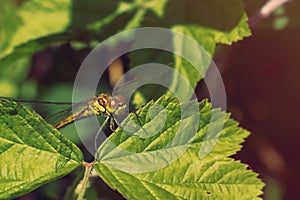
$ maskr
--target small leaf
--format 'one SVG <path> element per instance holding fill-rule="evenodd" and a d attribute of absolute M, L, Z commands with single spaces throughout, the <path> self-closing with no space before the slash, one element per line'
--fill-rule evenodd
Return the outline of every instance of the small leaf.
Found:
<path fill-rule="evenodd" d="M 81 164 L 83 160 L 83 156 L 80 150 L 60 133 L 44 121 L 41 117 L 18 104 L 10 101 L 2 100 L 0 102 L 0 189 L 0 199 L 9 199 L 17 197 L 31 191 L 44 184 L 59 178 L 69 173 Z"/>
<path fill-rule="evenodd" d="M 289 18 L 285 16 L 281 16 L 283 17 L 278 17 L 275 19 L 274 20 L 273 25 L 275 30 L 283 30 L 286 26 L 287 28 L 287 26 L 289 22 Z"/>
<path fill-rule="evenodd" d="M 152 1 L 146 0 L 136 0 L 137 3 L 143 7 L 147 8 L 151 10 L 159 17 L 163 17 L 164 13 L 164 11 L 165 7 L 169 0 L 150 0 Z"/>
<path fill-rule="evenodd" d="M 176 37 L 174 39 L 174 48 L 178 51 L 183 53 L 180 56 L 174 55 L 175 65 L 175 69 L 177 70 L 190 81 L 191 86 L 195 88 L 198 82 L 204 77 L 209 66 L 210 66 L 215 49 L 217 43 L 230 44 L 250 35 L 251 33 L 247 23 L 247 16 L 244 14 L 239 24 L 232 30 L 228 32 L 195 25 L 175 25 L 172 30 L 180 32 L 184 34 L 189 37 L 193 38 L 199 45 L 199 47 L 192 46 L 190 41 L 186 41 L 184 37 L 180 38 Z M 194 91 L 189 92 L 179 86 L 181 86 L 180 79 L 175 77 L 170 88 L 177 91 L 176 94 L 183 93 L 182 95 L 189 94 Z M 191 58 L 192 60 L 187 61 L 186 58 Z M 193 65 L 192 66 L 191 61 L 193 61 L 192 63 L 198 63 Z M 183 54 L 186 57 L 182 57 Z"/>
<path fill-rule="evenodd" d="M 163 97 L 155 102 L 150 102 L 139 111 L 139 120 L 143 128 L 132 134 L 123 131 L 130 122 L 129 118 L 125 119 L 122 129 L 118 129 L 99 148 L 99 159 L 94 168 L 98 174 L 108 185 L 117 190 L 128 199 L 258 199 L 264 184 L 257 178 L 257 174 L 247 169 L 246 165 L 227 157 L 241 149 L 240 144 L 250 133 L 238 127 L 238 123 L 230 119 L 228 115 L 218 109 L 211 109 L 210 103 L 203 101 L 196 106 L 193 102 L 179 104 L 174 98 Z M 163 106 L 167 117 L 164 126 L 160 126 L 162 110 L 150 119 L 149 113 L 153 105 Z M 205 156 L 200 156 L 202 149 L 210 149 L 210 153 Z M 159 132 L 153 133 L 158 127 L 163 127 Z M 151 134 L 147 138 L 142 132 Z M 136 117 L 132 116 L 133 120 L 137 121 Z M 204 148 L 210 145 L 214 148 Z M 224 128 L 217 128 L 220 124 Z M 185 110 L 183 116 L 181 110 Z M 190 133 L 196 130 L 195 134 Z"/>
<path fill-rule="evenodd" d="M 241 40 L 245 37 L 247 37 L 251 35 L 251 31 L 248 24 L 248 18 L 246 14 L 244 13 L 238 24 L 231 30 L 229 31 L 222 31 L 214 29 L 207 29 L 206 32 L 211 35 L 213 36 L 214 40 L 218 43 L 226 44 L 230 45 L 234 42 L 240 41 Z"/>

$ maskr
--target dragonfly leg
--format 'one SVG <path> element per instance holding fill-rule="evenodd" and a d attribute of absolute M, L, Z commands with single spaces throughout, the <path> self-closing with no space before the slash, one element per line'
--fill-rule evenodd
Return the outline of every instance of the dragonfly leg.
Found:
<path fill-rule="evenodd" d="M 137 120 L 139 124 L 141 129 L 145 132 L 146 135 L 149 135 L 145 129 L 144 128 L 141 121 L 141 117 L 138 115 L 136 111 L 132 111 L 133 114 L 134 112 L 134 116 L 135 115 Z"/>
<path fill-rule="evenodd" d="M 114 132 L 116 129 L 115 125 L 115 121 L 113 117 L 111 115 L 110 117 L 110 129 Z"/>
<path fill-rule="evenodd" d="M 135 115 L 138 122 L 140 126 L 141 128 L 142 126 L 142 124 L 140 119 L 142 118 L 135 112 L 137 111 L 133 111 L 131 112 L 135 114 L 133 115 Z"/>
<path fill-rule="evenodd" d="M 96 161 L 97 160 L 99 155 L 98 154 L 98 142 L 97 144 L 98 138 L 101 132 L 107 124 L 109 119 L 109 117 L 106 117 L 105 121 L 103 123 L 100 128 L 101 131 L 99 131 L 97 133 L 94 140 L 95 155 L 94 157 Z"/>
<path fill-rule="evenodd" d="M 132 111 L 132 112 L 135 116 L 138 123 L 138 125 L 133 122 L 135 124 L 132 126 L 129 125 L 129 128 L 126 128 L 121 127 L 125 132 L 129 132 L 131 135 L 135 135 L 135 131 L 136 132 L 140 129 L 144 131 L 146 135 L 150 135 L 146 133 L 148 132 L 144 129 L 144 128 L 141 121 L 141 117 L 135 112 L 137 111 Z M 131 127 L 132 131 L 128 131 Z M 124 129 L 128 129 L 126 130 Z"/>

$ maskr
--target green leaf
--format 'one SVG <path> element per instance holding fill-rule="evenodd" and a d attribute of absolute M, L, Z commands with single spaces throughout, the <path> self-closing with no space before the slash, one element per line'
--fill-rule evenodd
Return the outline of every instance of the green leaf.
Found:
<path fill-rule="evenodd" d="M 0 102 L 0 189 L 0 199 L 9 199 L 17 197 L 31 191 L 44 184 L 59 178 L 69 173 L 81 164 L 83 160 L 83 156 L 80 150 L 72 143 L 50 125 L 45 122 L 40 116 L 35 113 L 30 112 L 29 110 L 14 102 L 2 100 Z"/>
<path fill-rule="evenodd" d="M 159 17 L 163 17 L 166 4 L 170 1 L 168 0 L 150 0 L 152 1 L 144 0 L 135 0 L 142 6 L 140 7 L 145 7 L 151 10 Z"/>
<path fill-rule="evenodd" d="M 186 38 L 173 37 L 173 42 L 174 50 L 182 53 L 178 55 L 173 55 L 173 62 L 166 53 L 156 50 L 147 50 L 132 52 L 130 53 L 131 61 L 131 66 L 137 66 L 144 63 L 155 62 L 166 64 L 172 63 L 171 65 L 182 75 L 189 80 L 191 87 L 195 88 L 200 80 L 205 76 L 206 72 L 210 65 L 217 43 L 228 44 L 229 45 L 251 35 L 247 21 L 248 19 L 243 10 L 243 3 L 239 0 L 233 0 L 227 1 L 221 0 L 215 0 L 209 1 L 203 0 L 198 2 L 192 1 L 169 1 L 165 9 L 164 17 L 160 19 L 153 15 L 145 15 L 142 26 L 150 26 L 169 27 L 174 31 L 180 32 L 195 40 L 202 47 L 192 47 L 190 41 L 186 41 Z M 182 85 L 180 79 L 175 75 L 169 88 L 177 94 L 190 95 L 192 91 L 187 91 L 186 87 Z M 193 64 L 190 60 L 186 60 L 186 57 L 193 58 Z"/>
<path fill-rule="evenodd" d="M 0 53 L 0 59 L 6 58 L 14 54 L 16 50 L 23 52 L 22 56 L 26 55 L 30 55 L 35 52 L 49 45 L 52 41 L 56 42 L 60 41 L 58 39 L 55 35 L 65 33 L 70 22 L 70 18 L 71 0 L 63 0 L 45 1 L 31 0 L 25 2 L 18 11 L 17 14 L 20 20 L 21 25 L 15 30 L 13 35 L 10 41 L 8 46 Z M 51 35 L 52 37 L 45 42 L 38 42 L 43 38 L 48 37 Z"/>
<path fill-rule="evenodd" d="M 195 25 L 177 25 L 172 28 L 175 31 L 182 32 L 185 36 L 193 38 L 199 45 L 198 47 L 191 46 L 191 42 L 184 38 L 174 37 L 173 42 L 175 51 L 182 52 L 180 56 L 174 55 L 175 66 L 173 67 L 182 75 L 189 80 L 190 84 L 194 89 L 196 87 L 198 82 L 204 77 L 209 66 L 210 66 L 215 49 L 217 43 L 230 44 L 250 35 L 251 33 L 247 23 L 247 17 L 245 13 L 240 22 L 233 30 L 226 32 L 209 28 L 199 26 Z M 170 88 L 177 92 L 175 93 L 182 93 L 182 95 L 189 94 L 193 91 L 188 92 L 183 88 L 181 86 L 180 79 L 175 76 L 172 83 Z M 188 57 L 193 59 L 193 63 L 197 63 L 197 65 L 192 65 L 192 63 L 186 60 Z M 181 56 L 185 55 L 185 58 Z"/>
<path fill-rule="evenodd" d="M 189 0 L 183 1 L 169 0 L 164 6 L 164 11 L 163 18 L 154 14 L 149 12 L 145 18 L 145 22 L 142 26 L 147 26 L 164 27 L 168 28 L 172 27 L 176 25 L 197 25 L 208 29 L 212 29 L 217 30 L 221 32 L 227 32 L 233 30 L 237 26 L 244 14 L 244 4 L 242 0 L 201 0 L 197 1 Z"/>
<path fill-rule="evenodd" d="M 248 18 L 246 14 L 244 13 L 242 17 L 236 27 L 229 31 L 221 31 L 214 29 L 210 29 L 204 30 L 202 31 L 207 32 L 207 34 L 212 36 L 214 40 L 218 43 L 226 44 L 230 45 L 234 42 L 240 41 L 241 40 L 245 37 L 251 36 L 251 31 L 248 24 Z"/>
<path fill-rule="evenodd" d="M 131 29 L 140 27 L 148 10 L 150 10 L 158 16 L 158 17 L 162 17 L 164 13 L 164 9 L 166 4 L 168 1 L 169 0 L 134 0 L 130 5 L 129 3 L 127 4 L 131 6 L 127 6 L 132 8 L 129 10 L 134 12 L 133 18 L 129 19 L 127 24 L 124 30 L 129 30 Z"/>
<path fill-rule="evenodd" d="M 27 76 L 28 72 L 29 63 L 29 59 L 21 54 L 20 56 L 15 58 L 5 65 L 0 64 L 0 96 L 6 96 L 15 97 L 19 95 L 20 91 L 19 84 L 23 82 Z M 15 32 L 18 28 L 20 24 L 16 15 L 17 9 L 16 2 L 7 0 L 0 2 L 0 52 L 4 51 L 9 45 Z"/>
<path fill-rule="evenodd" d="M 101 178 L 109 184 L 112 188 L 118 190 L 127 199 L 211 199 L 222 199 L 226 200 L 237 199 L 261 199 L 256 196 L 262 194 L 261 189 L 263 185 L 255 173 L 248 170 L 246 170 L 247 166 L 229 159 L 219 160 L 203 163 L 199 160 L 194 160 L 192 163 L 188 161 L 192 158 L 187 158 L 176 161 L 173 165 L 161 170 L 149 173 L 138 173 L 130 174 L 108 167 L 105 165 L 96 166 L 96 170 Z"/>
<path fill-rule="evenodd" d="M 11 62 L 7 63 L 8 64 L 4 66 L 0 66 L 0 96 L 4 96 L 15 97 L 19 96 L 22 91 L 21 92 L 21 87 L 26 87 L 26 83 L 25 81 L 28 75 L 29 69 L 29 59 L 25 57 L 20 57 L 18 58 L 17 58 Z M 28 90 L 25 94 L 29 94 Z M 32 86 L 29 88 L 34 89 Z"/>
<path fill-rule="evenodd" d="M 14 33 L 19 24 L 15 13 L 17 12 L 17 7 L 16 2 L 7 0 L 5 1 L 1 1 L 0 4 L 0 52 L 8 46 L 12 36 Z"/>
<path fill-rule="evenodd" d="M 100 21 L 99 18 L 96 22 L 90 23 L 87 27 L 91 30 L 93 30 L 99 33 L 101 29 L 102 29 L 107 25 L 115 21 L 115 25 L 120 25 L 118 28 L 122 30 L 127 30 L 140 27 L 144 19 L 144 17 L 148 10 L 150 10 L 158 16 L 161 17 L 163 16 L 164 8 L 168 0 L 135 0 L 131 2 L 119 1 L 114 11 L 108 14 L 104 17 L 100 17 Z M 120 20 L 124 23 L 120 24 L 116 23 L 116 19 L 118 19 L 123 16 L 123 20 L 122 17 Z M 124 14 L 128 14 L 133 16 L 130 16 L 124 20 Z M 125 27 L 122 27 L 124 24 L 125 21 Z"/>
<path fill-rule="evenodd" d="M 108 12 L 106 16 L 104 15 L 98 16 L 96 15 L 94 20 L 86 24 L 82 24 L 83 26 L 86 25 L 88 30 L 95 31 L 93 32 L 100 33 L 102 30 L 103 32 L 102 28 L 107 25 L 112 23 L 117 17 L 125 13 L 130 12 L 135 8 L 135 5 L 133 5 L 129 3 L 121 1 L 116 5 L 113 5 L 116 7 L 115 10 L 109 13 Z M 75 16 L 90 16 L 85 13 L 80 14 L 81 13 L 77 13 L 78 15 Z M 113 6 L 109 6 L 109 7 L 108 10 L 112 10 L 109 8 Z M 82 9 L 82 12 L 84 12 L 84 9 Z M 91 6 L 94 6 L 92 3 Z M 76 26 L 78 26 L 76 22 Z"/>
<path fill-rule="evenodd" d="M 69 40 L 69 36 L 65 34 L 52 34 L 54 35 L 49 35 L 44 37 L 35 39 L 19 45 L 13 48 L 13 51 L 12 51 L 7 55 L 2 58 L 0 58 L 0 67 L 7 67 L 7 65 L 11 65 L 17 60 L 21 58 L 21 59 L 28 58 L 38 51 L 48 47 L 52 45 L 53 44 L 57 44 L 55 45 L 61 44 L 68 40 Z"/>
<path fill-rule="evenodd" d="M 56 0 L 44 2 L 34 0 L 30 0 L 23 3 L 21 7 L 13 13 L 18 13 L 12 18 L 20 24 L 19 28 L 14 27 L 14 33 L 9 41 L 9 46 L 0 53 L 0 59 L 6 59 L 13 60 L 12 56 L 17 52 L 21 52 L 25 55 L 30 55 L 46 47 L 68 41 L 73 40 L 81 40 L 83 34 L 85 37 L 84 41 L 91 39 L 92 33 L 88 33 L 87 28 L 94 27 L 94 29 L 101 28 L 101 26 L 107 25 L 123 13 L 131 11 L 136 5 L 129 7 L 125 5 L 130 3 L 120 2 L 102 1 L 100 5 L 98 0 L 88 0 L 83 2 L 76 0 Z M 110 34 L 114 33 L 116 31 L 112 31 L 107 34 L 100 33 L 102 37 L 105 38 Z M 123 24 L 124 20 L 121 20 Z"/>
<path fill-rule="evenodd" d="M 173 30 L 183 33 L 186 37 L 174 37 L 173 42 L 175 51 L 182 52 L 181 55 L 174 55 L 175 66 L 174 67 L 178 72 L 188 80 L 193 88 L 195 88 L 198 82 L 204 77 L 209 66 L 213 55 L 215 50 L 216 42 L 210 35 L 201 28 L 196 26 L 182 26 L 178 25 L 178 26 L 173 27 Z M 180 80 L 175 74 L 170 87 L 176 94 L 189 95 L 192 91 L 187 91 L 181 87 Z M 186 41 L 187 37 L 191 37 L 200 46 L 191 46 L 190 38 Z M 193 60 L 185 60 L 188 58 Z M 186 97 L 189 98 L 190 96 Z"/>
<path fill-rule="evenodd" d="M 151 102 L 138 111 L 140 124 L 144 127 L 130 136 L 129 128 L 125 133 L 127 125 L 134 126 L 127 117 L 121 129 L 117 129 L 99 148 L 99 158 L 95 165 L 96 173 L 111 187 L 117 190 L 128 199 L 257 199 L 262 192 L 263 183 L 257 178 L 257 174 L 247 169 L 246 165 L 227 157 L 234 154 L 241 149 L 241 144 L 250 132 L 238 127 L 238 123 L 233 120 L 226 114 L 218 109 L 212 109 L 210 103 L 203 101 L 195 106 L 194 102 L 180 104 L 173 98 L 163 97 L 155 102 Z M 165 108 L 153 115 L 153 108 L 159 105 Z M 165 123 L 161 122 L 165 113 L 167 117 Z M 133 121 L 138 122 L 136 117 L 132 114 Z M 183 117 L 180 110 L 185 110 Z M 194 126 L 198 118 L 198 126 Z M 202 152 L 208 150 L 207 155 Z M 190 133 L 196 130 L 195 134 Z"/>
<path fill-rule="evenodd" d="M 273 25 L 275 30 L 282 30 L 287 26 L 289 22 L 289 18 L 284 16 L 282 17 L 277 17 L 274 21 Z"/>

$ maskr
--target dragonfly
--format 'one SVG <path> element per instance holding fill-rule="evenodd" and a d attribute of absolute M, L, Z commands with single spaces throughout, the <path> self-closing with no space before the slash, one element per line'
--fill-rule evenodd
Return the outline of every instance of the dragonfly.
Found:
<path fill-rule="evenodd" d="M 65 109 L 52 115 L 56 119 L 62 118 L 63 119 L 53 124 L 53 128 L 60 129 L 76 121 L 87 118 L 93 116 L 102 116 L 107 117 L 99 129 L 103 129 L 106 124 L 110 121 L 110 128 L 113 132 L 115 130 L 115 126 L 116 120 L 113 115 L 120 115 L 124 114 L 127 107 L 126 100 L 124 96 L 120 95 L 112 96 L 108 94 L 104 93 L 99 93 L 101 94 L 95 96 L 91 98 L 78 103 L 62 102 L 35 101 L 26 100 L 9 98 L 10 97 L 0 97 L 0 104 L 2 100 L 6 100 L 13 101 L 17 102 L 26 106 L 34 107 L 34 105 L 44 105 L 49 106 L 53 105 L 57 106 L 60 105 L 67 106 L 71 107 L 71 108 Z M 95 158 L 96 160 L 98 157 L 98 143 L 97 143 L 100 132 L 98 132 L 95 137 L 94 142 L 94 148 L 96 149 Z M 138 114 L 134 111 L 132 111 L 136 116 L 139 124 L 141 125 Z M 121 125 L 118 126 L 122 129 L 127 132 Z M 72 113 L 72 108 L 76 110 L 76 112 Z M 45 120 L 49 122 L 49 118 Z"/>
<path fill-rule="evenodd" d="M 127 106 L 125 102 L 125 98 L 124 97 L 120 95 L 113 97 L 107 94 L 103 93 L 100 94 L 92 98 L 80 103 L 81 104 L 83 105 L 78 111 L 64 119 L 54 124 L 54 127 L 58 129 L 62 128 L 76 121 L 96 115 L 100 116 L 99 115 L 107 117 L 111 120 L 110 127 L 113 131 L 114 129 L 113 114 L 114 114 L 118 115 L 124 112 Z"/>
<path fill-rule="evenodd" d="M 33 107 L 37 105 L 44 105 L 48 106 L 53 105 L 61 105 L 71 107 L 73 104 L 73 109 L 78 111 L 72 113 L 72 108 L 65 109 L 50 116 L 49 120 L 45 120 L 51 122 L 50 118 L 58 119 L 63 118 L 57 122 L 53 123 L 54 128 L 60 129 L 76 121 L 87 118 L 93 116 L 102 116 L 106 117 L 110 119 L 110 129 L 113 130 L 115 129 L 114 126 L 115 125 L 113 116 L 114 114 L 118 115 L 123 114 L 127 107 L 125 99 L 122 95 L 112 96 L 108 94 L 104 93 L 99 93 L 101 94 L 95 96 L 91 98 L 78 103 L 64 102 L 56 102 L 40 101 L 36 101 L 17 99 L 6 97 L 0 97 L 0 101 L 5 100 L 14 101 L 27 106 Z"/>
<path fill-rule="evenodd" d="M 130 114 L 123 112 L 127 110 L 126 100 L 124 96 L 120 95 L 112 96 L 108 94 L 109 93 L 101 93 L 91 98 L 78 103 L 66 102 L 59 102 L 37 101 L 24 100 L 20 99 L 15 99 L 7 97 L 0 97 L 0 103 L 2 98 L 3 99 L 14 101 L 18 102 L 26 106 L 33 107 L 40 105 L 44 105 L 48 106 L 53 105 L 57 106 L 58 105 L 68 106 L 68 109 L 64 109 L 51 115 L 52 114 L 43 116 L 43 114 L 37 110 L 38 113 L 42 116 L 57 129 L 60 129 L 76 121 L 90 117 L 95 115 L 98 116 L 103 116 L 110 120 L 110 128 L 113 132 L 115 129 L 115 122 L 114 115 L 118 116 L 122 114 Z M 136 80 L 132 80 L 127 82 L 122 81 L 123 83 L 115 89 L 123 92 L 120 94 L 125 94 L 130 93 L 136 88 L 140 87 L 141 83 L 148 83 L 155 80 L 159 80 L 163 79 L 168 80 L 170 76 L 170 72 L 168 70 L 160 69 L 160 75 L 153 78 L 151 74 L 143 76 Z M 129 127 L 136 131 L 143 127 L 139 116 L 135 111 L 131 111 L 136 117 L 137 123 L 137 127 Z M 77 112 L 71 112 L 75 110 Z"/>

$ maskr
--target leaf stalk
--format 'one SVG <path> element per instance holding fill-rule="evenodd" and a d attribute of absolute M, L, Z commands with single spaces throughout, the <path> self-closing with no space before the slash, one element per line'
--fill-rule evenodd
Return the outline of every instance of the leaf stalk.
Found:
<path fill-rule="evenodd" d="M 94 162 L 90 163 L 88 163 L 84 162 L 83 164 L 85 167 L 85 171 L 84 176 L 82 180 L 78 185 L 76 190 L 78 191 L 78 196 L 77 200 L 83 200 L 84 198 L 85 193 L 87 186 L 88 188 L 88 183 L 91 172 L 93 170 L 94 166 Z"/>

